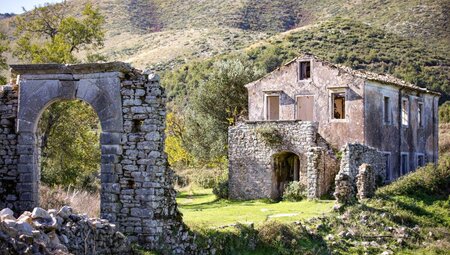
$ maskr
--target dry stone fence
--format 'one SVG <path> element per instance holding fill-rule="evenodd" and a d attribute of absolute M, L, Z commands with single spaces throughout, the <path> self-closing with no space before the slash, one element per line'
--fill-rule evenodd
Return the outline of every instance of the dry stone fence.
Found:
<path fill-rule="evenodd" d="M 90 104 L 97 114 L 101 123 L 101 217 L 117 225 L 119 230 L 125 233 L 131 241 L 137 241 L 144 244 L 149 248 L 164 250 L 168 253 L 186 253 L 188 235 L 175 201 L 176 193 L 172 185 L 172 171 L 168 168 L 167 157 L 164 152 L 165 104 L 165 97 L 157 75 L 143 73 L 122 62 L 113 63 L 69 65 L 48 64 L 38 65 L 11 65 L 12 80 L 10 85 L 0 86 L 0 208 L 10 207 L 17 215 L 22 212 L 31 210 L 39 204 L 39 161 L 38 138 L 36 134 L 37 125 L 42 112 L 52 103 L 63 100 L 82 100 Z"/>

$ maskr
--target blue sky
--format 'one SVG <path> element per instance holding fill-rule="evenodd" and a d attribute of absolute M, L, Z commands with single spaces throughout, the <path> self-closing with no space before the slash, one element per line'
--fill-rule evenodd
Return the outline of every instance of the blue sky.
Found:
<path fill-rule="evenodd" d="M 37 5 L 42 5 L 45 3 L 50 2 L 48 3 L 62 2 L 62 0 L 0 0 L 0 13 L 14 13 L 18 14 L 23 12 L 22 7 L 24 7 L 28 10 L 34 9 L 32 8 Z"/>

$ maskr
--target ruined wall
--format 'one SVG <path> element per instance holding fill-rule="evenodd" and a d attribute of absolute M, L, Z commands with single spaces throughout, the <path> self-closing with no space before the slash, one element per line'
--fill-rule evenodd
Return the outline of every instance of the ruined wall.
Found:
<path fill-rule="evenodd" d="M 355 197 L 357 192 L 356 183 L 357 177 L 361 165 L 366 164 L 370 166 L 373 170 L 375 177 L 374 181 L 381 183 L 385 178 L 385 159 L 382 153 L 375 149 L 361 144 L 348 144 L 341 150 L 342 154 L 342 157 L 340 165 L 340 169 L 336 177 L 335 186 L 336 184 L 335 196 L 339 202 L 348 200 Z"/>
<path fill-rule="evenodd" d="M 364 143 L 364 109 L 363 105 L 364 91 L 364 79 L 358 78 L 343 71 L 324 62 L 319 61 L 313 58 L 304 58 L 292 62 L 258 81 L 251 83 L 246 86 L 248 90 L 249 121 L 260 121 L 265 119 L 265 113 L 264 104 L 265 96 L 268 92 L 279 91 L 280 95 L 280 120 L 295 120 L 297 115 L 296 96 L 303 95 L 314 95 L 313 121 L 319 123 L 318 130 L 319 134 L 325 138 L 334 148 L 339 148 L 348 142 L 353 142 Z M 331 93 L 334 91 L 346 91 L 346 119 L 332 119 Z M 299 62 L 305 60 L 311 60 L 311 78 L 306 80 L 299 80 Z"/>
<path fill-rule="evenodd" d="M 307 179 L 308 183 L 307 196 L 309 198 L 318 198 L 330 192 L 330 189 L 334 183 L 336 174 L 339 170 L 339 162 L 333 152 L 325 147 L 310 147 L 306 155 L 308 160 L 307 175 Z"/>
<path fill-rule="evenodd" d="M 274 155 L 283 152 L 291 152 L 299 156 L 300 162 L 300 182 L 306 183 L 309 189 L 314 189 L 314 191 L 307 191 L 312 197 L 319 197 L 328 186 L 321 186 L 320 183 L 327 182 L 319 178 L 326 179 L 325 174 L 328 171 L 335 171 L 327 167 L 332 165 L 328 160 L 328 154 L 331 153 L 328 148 L 318 147 L 317 124 L 312 122 L 290 121 L 265 122 L 251 122 L 239 123 L 235 126 L 229 128 L 229 182 L 230 198 L 237 199 L 277 198 L 277 193 L 275 188 L 273 160 Z M 262 133 L 266 130 L 274 130 L 280 140 L 277 142 L 269 143 Z M 314 161 L 307 157 L 314 157 L 318 155 Z M 309 149 L 313 147 L 317 147 L 313 152 Z M 320 168 L 314 168 L 317 164 Z M 322 171 L 317 174 L 316 171 Z"/>
<path fill-rule="evenodd" d="M 17 103 L 17 94 L 8 93 L 14 95 L 7 98 L 1 93 L 0 109 L 5 109 L 5 97 L 8 114 L 2 112 L 2 130 L 0 140 L 2 144 L 15 144 L 14 138 L 18 137 L 16 159 L 2 155 L 1 172 L 2 188 L 12 175 L 18 173 L 12 181 L 16 188 L 7 190 L 0 195 L 9 199 L 18 198 L 14 203 L 5 204 L 17 213 L 31 209 L 39 204 L 39 153 L 36 127 L 42 113 L 51 103 L 63 100 L 82 100 L 90 104 L 98 115 L 102 130 L 100 141 L 101 147 L 101 217 L 109 220 L 117 225 L 119 230 L 125 233 L 131 241 L 137 241 L 147 247 L 170 254 L 184 254 L 189 252 L 189 242 L 190 238 L 182 221 L 181 215 L 177 208 L 173 186 L 172 170 L 168 167 L 167 156 L 164 152 L 165 107 L 166 99 L 157 75 L 145 74 L 123 63 L 69 65 L 20 65 L 12 66 L 12 72 L 16 76 L 20 95 Z M 16 130 L 8 128 L 14 126 L 15 109 L 18 109 Z M 3 121 L 8 115 L 12 118 L 10 122 Z"/>
<path fill-rule="evenodd" d="M 438 110 L 437 103 L 438 97 L 432 94 L 421 93 L 420 91 L 412 90 L 404 88 L 400 90 L 398 86 L 387 85 L 372 81 L 368 81 L 365 86 L 365 112 L 367 113 L 365 117 L 365 137 L 366 145 L 376 148 L 379 150 L 390 154 L 390 169 L 387 169 L 390 178 L 387 181 L 393 180 L 401 176 L 400 157 L 401 153 L 407 153 L 409 157 L 408 165 L 411 172 L 418 167 L 417 155 L 424 154 L 426 162 L 437 162 L 438 154 Z M 409 126 L 403 126 L 401 122 L 401 102 L 402 98 L 408 99 L 409 105 Z M 390 111 L 389 115 L 390 122 L 386 123 L 384 119 L 384 98 L 388 96 L 390 103 Z M 419 126 L 418 113 L 419 102 L 423 104 L 423 126 Z"/>
<path fill-rule="evenodd" d="M 18 157 L 17 152 L 17 140 L 18 138 L 15 132 L 15 126 L 17 114 L 18 99 L 17 86 L 5 85 L 0 87 L 0 181 L 0 208 L 8 207 L 12 208 L 15 202 L 19 199 L 19 195 L 17 192 L 17 184 L 19 176 L 17 166 Z"/>

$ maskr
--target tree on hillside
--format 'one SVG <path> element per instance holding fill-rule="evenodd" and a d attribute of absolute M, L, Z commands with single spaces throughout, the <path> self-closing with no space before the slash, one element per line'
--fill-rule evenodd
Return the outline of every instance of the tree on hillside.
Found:
<path fill-rule="evenodd" d="M 232 59 L 230 60 L 221 60 L 214 63 L 213 72 L 210 78 L 199 86 L 196 90 L 190 102 L 186 120 L 185 141 L 185 145 L 196 158 L 202 161 L 209 161 L 219 159 L 226 155 L 227 135 L 228 126 L 235 123 L 237 119 L 247 111 L 247 92 L 244 85 L 260 77 L 262 73 L 259 69 L 254 68 L 251 62 L 239 59 Z"/>
<path fill-rule="evenodd" d="M 8 44 L 6 36 L 4 34 L 0 33 L 0 70 L 6 69 L 8 67 L 6 62 L 6 58 L 3 55 L 3 53 L 7 51 L 8 49 L 7 43 Z M 0 75 L 0 85 L 2 85 L 6 84 L 6 77 Z"/>
<path fill-rule="evenodd" d="M 42 159 L 42 181 L 48 185 L 73 185 L 84 188 L 88 186 L 92 189 L 92 179 L 98 172 L 100 160 L 99 143 L 99 123 L 97 115 L 88 104 L 78 101 L 71 101 L 67 102 L 56 102 L 44 111 L 39 123 L 38 131 L 41 138 L 40 142 Z M 97 49 L 103 45 L 104 33 L 102 26 L 104 22 L 104 17 L 88 3 L 80 15 L 68 15 L 69 6 L 64 2 L 59 4 L 37 7 L 33 10 L 17 17 L 16 28 L 17 43 L 14 49 L 14 55 L 28 63 L 78 63 L 82 61 L 76 57 L 76 53 L 81 50 L 88 50 Z"/>
<path fill-rule="evenodd" d="M 20 59 L 32 63 L 75 63 L 79 61 L 74 54 L 81 50 L 95 50 L 103 46 L 104 38 L 105 35 L 102 26 L 104 23 L 104 18 L 100 13 L 98 9 L 94 9 L 91 4 L 87 4 L 79 17 L 67 15 L 69 7 L 65 2 L 53 5 L 46 4 L 44 7 L 36 7 L 31 11 L 21 16 L 17 16 L 15 23 L 16 27 L 15 35 L 18 37 L 16 46 L 13 54 Z"/>

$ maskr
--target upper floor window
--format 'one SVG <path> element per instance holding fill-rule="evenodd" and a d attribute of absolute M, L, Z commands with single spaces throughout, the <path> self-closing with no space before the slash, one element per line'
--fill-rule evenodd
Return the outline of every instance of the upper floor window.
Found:
<path fill-rule="evenodd" d="M 423 127 L 423 104 L 424 103 L 420 102 L 418 104 L 417 114 L 418 114 L 417 118 L 418 116 L 418 125 L 419 127 Z"/>
<path fill-rule="evenodd" d="M 266 109 L 266 119 L 269 120 L 279 120 L 280 100 L 280 99 L 279 95 L 275 95 L 274 94 L 270 95 L 266 95 L 266 103 L 265 101 Z"/>
<path fill-rule="evenodd" d="M 314 107 L 314 96 L 312 95 L 300 95 L 302 96 L 297 96 L 297 110 L 296 117 L 297 115 L 297 120 L 306 121 L 313 121 Z"/>
<path fill-rule="evenodd" d="M 300 62 L 300 67 L 299 65 L 300 71 L 300 80 L 310 79 L 311 77 L 311 62 L 309 61 L 304 61 Z"/>
<path fill-rule="evenodd" d="M 401 121 L 402 119 L 402 125 L 405 126 L 409 126 L 409 100 L 407 98 L 403 98 L 402 101 L 401 109 L 402 111 L 402 116 Z"/>
<path fill-rule="evenodd" d="M 390 98 L 388 97 L 384 97 L 384 123 L 386 124 L 390 124 L 391 122 L 391 105 Z"/>
<path fill-rule="evenodd" d="M 333 93 L 331 94 L 332 112 L 333 110 L 332 115 L 333 119 L 345 119 L 345 92 L 340 92 L 338 93 Z"/>

